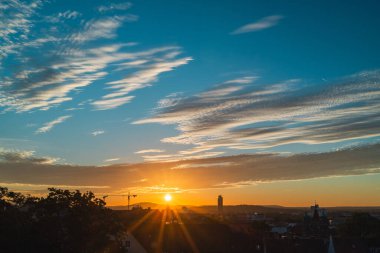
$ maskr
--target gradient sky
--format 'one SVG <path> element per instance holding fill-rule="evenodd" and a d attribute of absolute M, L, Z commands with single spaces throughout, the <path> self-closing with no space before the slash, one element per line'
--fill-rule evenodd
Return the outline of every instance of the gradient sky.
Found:
<path fill-rule="evenodd" d="M 41 193 L 49 186 L 86 189 L 102 194 L 119 195 L 131 190 L 140 194 L 140 201 L 159 201 L 164 192 L 174 193 L 179 204 L 213 204 L 218 193 L 227 196 L 226 203 L 277 204 L 299 206 L 308 205 L 316 199 L 323 205 L 379 205 L 380 161 L 380 32 L 379 1 L 275 1 L 211 1 L 147 0 L 135 2 L 95 0 L 6 0 L 0 2 L 0 185 L 31 193 Z M 111 204 L 123 203 L 123 198 L 109 198 Z"/>

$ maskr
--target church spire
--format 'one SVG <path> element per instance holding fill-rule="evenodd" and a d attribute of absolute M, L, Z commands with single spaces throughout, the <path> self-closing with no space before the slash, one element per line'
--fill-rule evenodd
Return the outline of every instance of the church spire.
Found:
<path fill-rule="evenodd" d="M 332 236 L 330 235 L 329 243 L 328 252 L 329 253 L 335 253 L 335 249 L 334 248 Z"/>

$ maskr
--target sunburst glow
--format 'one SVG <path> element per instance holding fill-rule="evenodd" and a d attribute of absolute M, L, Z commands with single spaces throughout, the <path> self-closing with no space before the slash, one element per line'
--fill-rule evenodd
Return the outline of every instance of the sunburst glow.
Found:
<path fill-rule="evenodd" d="M 164 197 L 164 198 L 166 202 L 170 202 L 172 200 L 172 196 L 170 194 L 166 194 Z"/>

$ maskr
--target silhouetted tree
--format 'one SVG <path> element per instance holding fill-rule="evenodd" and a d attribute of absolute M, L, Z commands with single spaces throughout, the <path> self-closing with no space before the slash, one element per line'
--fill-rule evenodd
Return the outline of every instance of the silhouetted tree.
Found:
<path fill-rule="evenodd" d="M 47 197 L 37 198 L 10 191 L 6 188 L 0 187 L 0 244 L 1 252 L 40 252 L 61 253 L 81 252 L 85 253 L 108 252 L 123 252 L 121 241 L 124 235 L 124 228 L 114 215 L 110 209 L 106 208 L 106 204 L 102 199 L 96 198 L 92 192 L 81 193 L 80 191 L 73 191 L 49 188 L 49 193 Z"/>

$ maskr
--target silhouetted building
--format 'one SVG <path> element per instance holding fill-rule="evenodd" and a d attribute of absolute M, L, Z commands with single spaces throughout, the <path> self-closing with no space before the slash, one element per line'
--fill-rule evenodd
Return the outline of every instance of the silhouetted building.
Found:
<path fill-rule="evenodd" d="M 310 216 L 314 217 L 315 216 L 321 217 L 326 216 L 327 216 L 327 210 L 323 208 L 320 208 L 318 204 L 316 202 L 314 205 L 310 207 L 310 213 L 309 211 Z"/>
<path fill-rule="evenodd" d="M 328 227 L 329 223 L 327 217 L 327 212 L 325 209 L 321 209 L 317 203 L 315 203 L 315 205 L 310 207 L 310 212 L 305 214 L 304 218 L 305 232 L 307 234 L 315 236 L 326 236 L 328 233 Z"/>
<path fill-rule="evenodd" d="M 218 197 L 218 213 L 219 215 L 223 215 L 223 198 L 220 194 Z"/>

